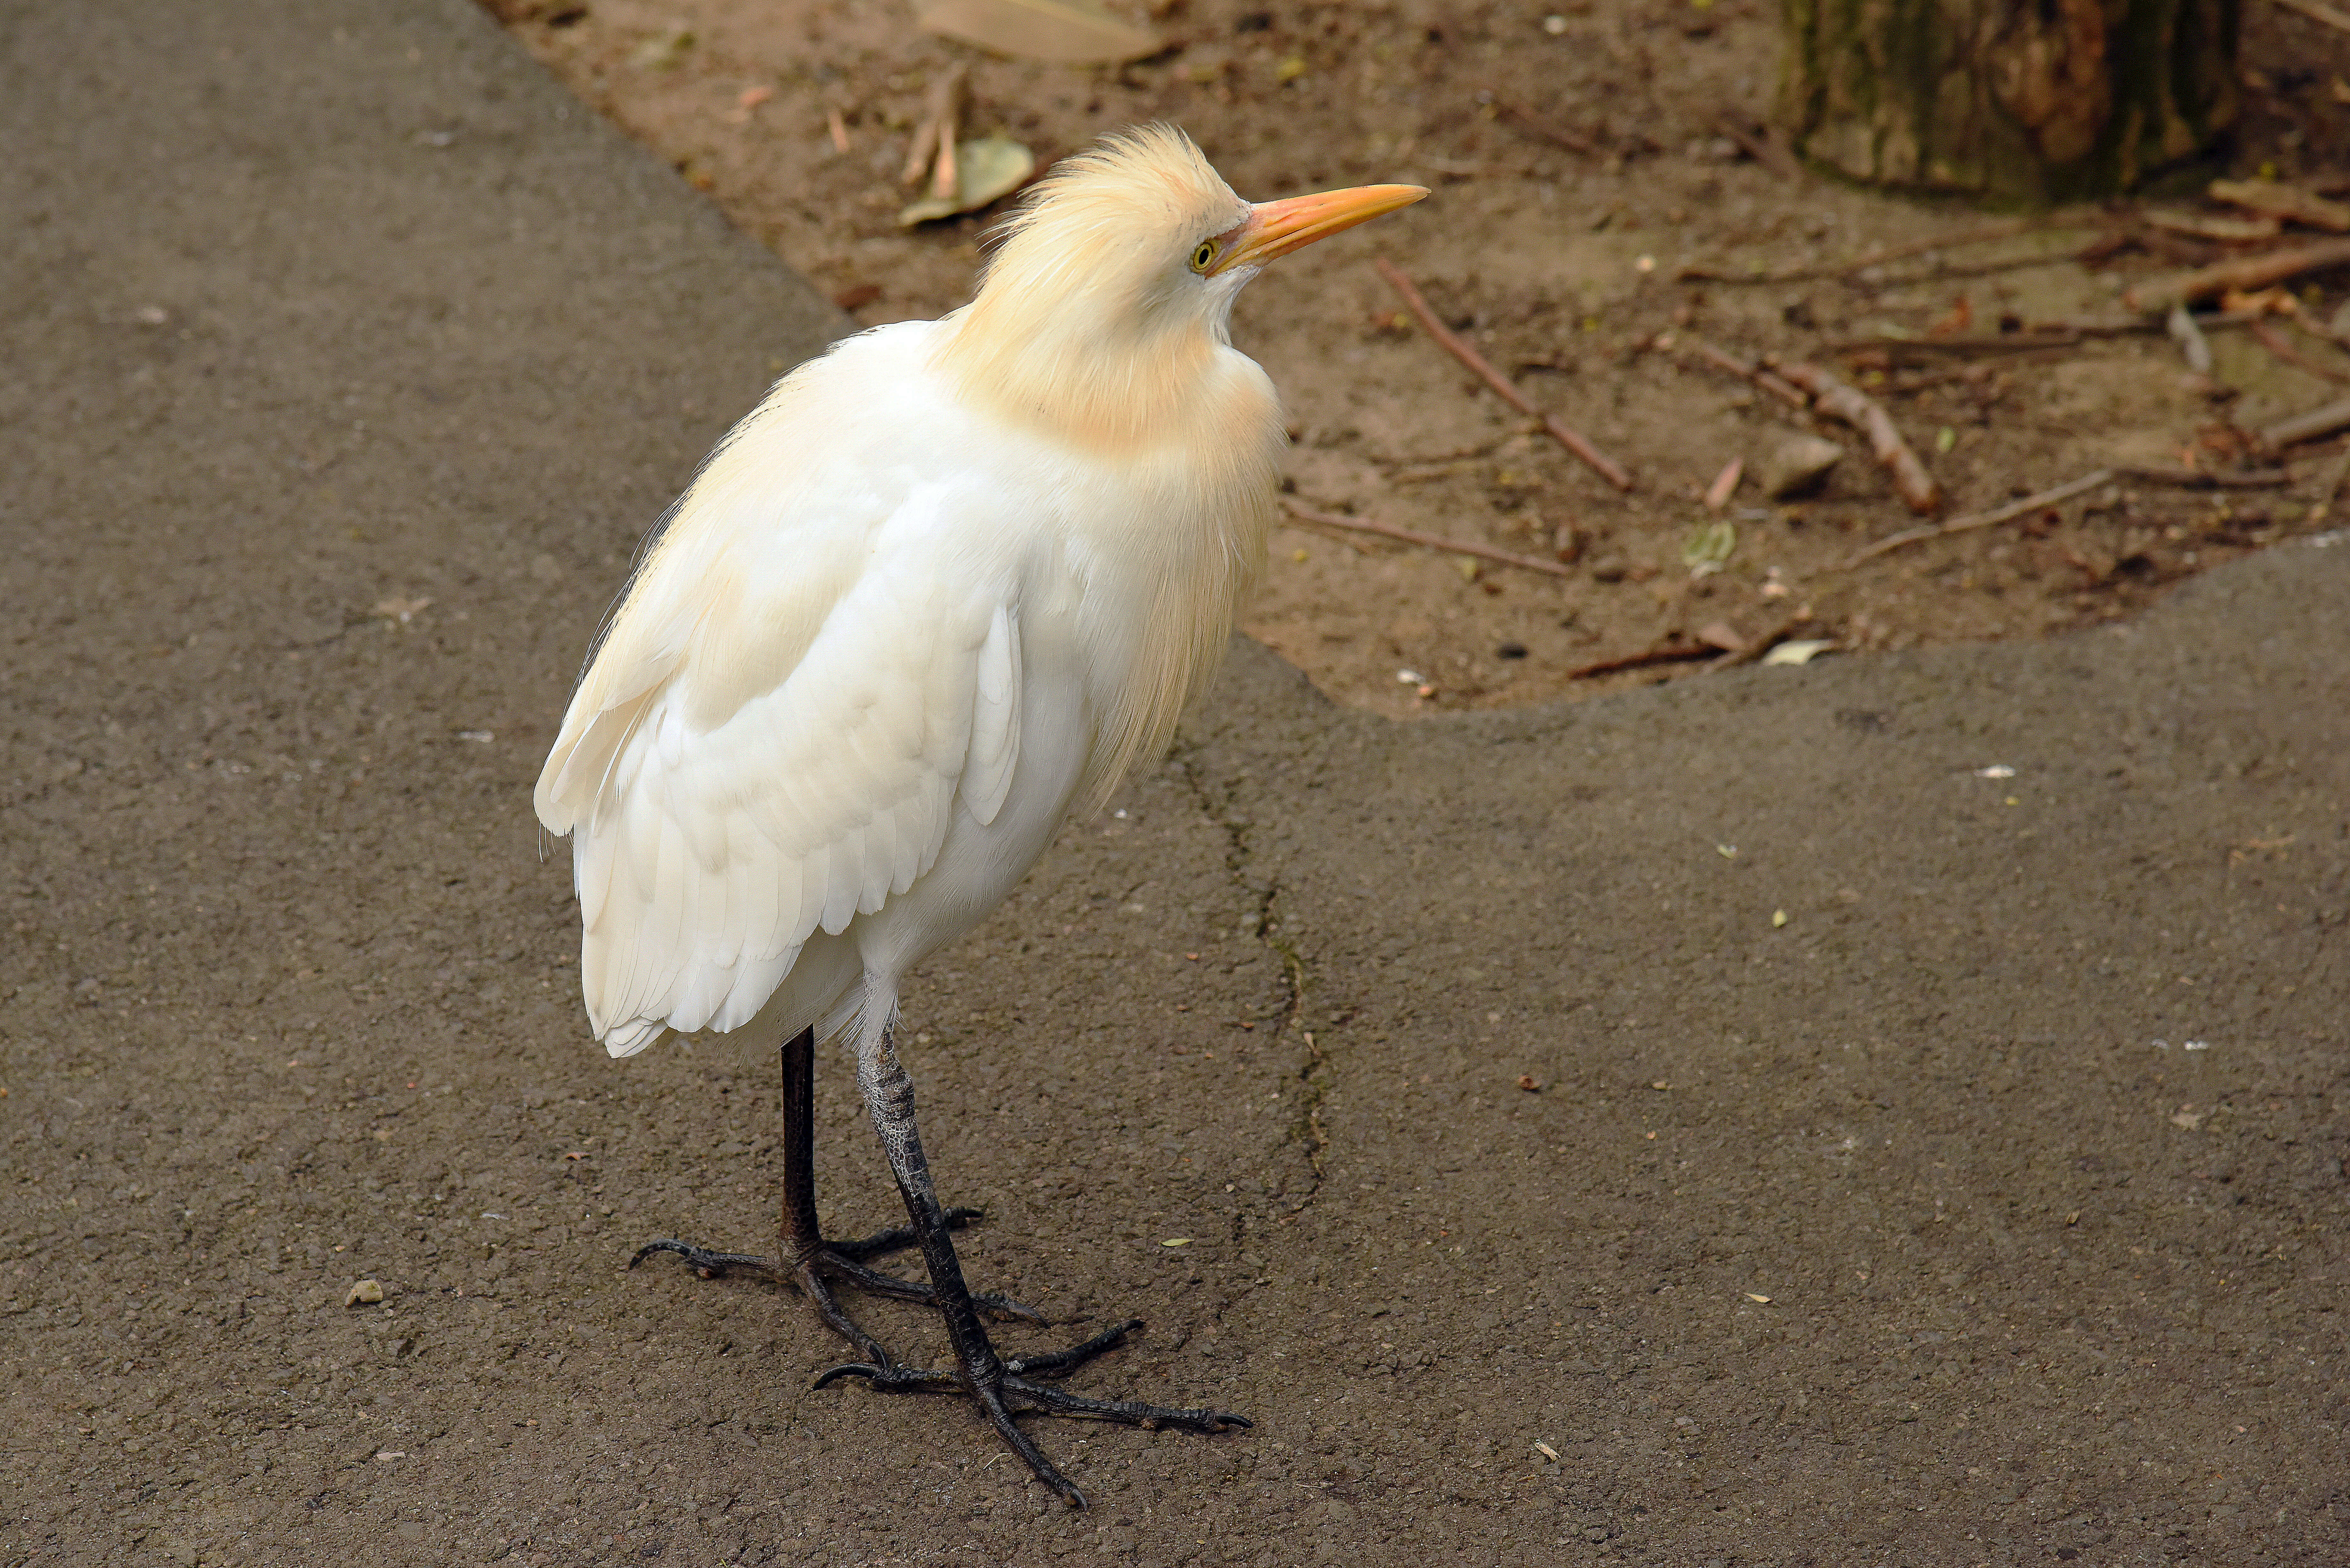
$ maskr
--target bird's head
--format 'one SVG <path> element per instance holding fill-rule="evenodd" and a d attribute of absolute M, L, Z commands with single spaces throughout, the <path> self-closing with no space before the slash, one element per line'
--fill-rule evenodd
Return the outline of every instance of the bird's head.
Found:
<path fill-rule="evenodd" d="M 1130 440 L 1177 423 L 1228 337 L 1229 315 L 1238 290 L 1274 259 L 1428 195 L 1422 186 L 1377 185 L 1253 204 L 1236 195 L 1187 136 L 1172 127 L 1154 124 L 1111 136 L 1057 165 L 1007 222 L 974 302 L 956 317 L 942 351 L 972 396 L 1076 434 L 1094 430 L 1111 440 Z"/>

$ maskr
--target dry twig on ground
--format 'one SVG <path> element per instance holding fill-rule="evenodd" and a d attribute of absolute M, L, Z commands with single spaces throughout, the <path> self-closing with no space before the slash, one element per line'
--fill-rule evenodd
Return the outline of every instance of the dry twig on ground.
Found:
<path fill-rule="evenodd" d="M 1511 553 L 1481 544 L 1430 535 L 1372 520 L 1326 513 L 1284 497 L 1282 506 L 1290 515 L 1310 525 L 1369 534 L 1445 552 L 1487 560 L 1522 569 L 1565 577 L 1577 576 L 1575 570 L 1556 562 Z"/>
<path fill-rule="evenodd" d="M 2291 474 L 2283 469 L 2220 471 L 2114 465 L 2110 471 L 2115 476 L 2190 490 L 2282 488 L 2291 483 Z"/>
<path fill-rule="evenodd" d="M 1718 473 L 1704 495 L 1703 503 L 1709 511 L 1720 513 L 1734 494 L 1743 474 L 1744 462 L 1742 457 L 1731 457 Z"/>
<path fill-rule="evenodd" d="M 2345 350 L 2350 352 L 2350 331 L 2314 319 L 2307 310 L 2296 309 L 2287 318 L 2299 330 Z"/>
<path fill-rule="evenodd" d="M 1683 266 L 1675 275 L 1679 281 L 1709 281 L 1733 284 L 1773 284 L 1850 278 L 1869 268 L 1889 262 L 1947 249 L 2012 238 L 2044 229 L 2088 226 L 2081 223 L 2064 224 L 2033 219 L 2002 221 L 1937 237 L 1879 247 L 1839 264 L 1810 265 L 1768 272 L 1734 273 L 1701 265 Z M 1978 269 L 2001 270 L 2077 258 L 2078 252 L 2045 256 L 2030 256 L 1987 264 Z M 1950 268 L 1948 275 L 1964 275 L 1965 268 Z"/>
<path fill-rule="evenodd" d="M 2277 4 L 2319 23 L 2350 33 L 2350 14 L 2322 3 L 2322 0 L 2276 0 Z"/>
<path fill-rule="evenodd" d="M 1912 545 L 1991 526 L 2057 504 L 2112 481 L 2116 476 L 2113 469 L 2102 468 L 2066 483 L 1991 510 L 1950 520 L 1944 524 L 1910 529 L 1877 541 L 1849 556 L 1834 569 L 1847 570 L 1873 558 Z"/>
<path fill-rule="evenodd" d="M 1881 404 L 1827 371 L 1807 363 L 1772 361 L 1769 368 L 1791 384 L 1811 395 L 1814 407 L 1866 434 L 1876 457 L 1888 471 L 1904 503 L 1915 513 L 1930 515 L 1940 508 L 1941 497 L 1938 484 L 1902 436 Z"/>
<path fill-rule="evenodd" d="M 1712 367 L 1749 381 L 1794 408 L 1808 410 L 1811 405 L 1807 395 L 1777 375 L 1752 363 L 1740 359 L 1701 338 L 1691 337 L 1687 340 L 1697 356 Z"/>
<path fill-rule="evenodd" d="M 2282 232 L 2280 220 L 2267 216 L 2241 217 L 2147 208 L 2138 213 L 2139 220 L 2151 228 L 2230 244 L 2240 244 L 2273 240 Z"/>
<path fill-rule="evenodd" d="M 2330 434 L 2350 425 L 2350 400 L 2340 400 L 2303 414 L 2276 422 L 2260 432 L 2262 441 L 2270 449 L 2280 449 Z"/>
<path fill-rule="evenodd" d="M 1590 139 L 1568 130 L 1512 99 L 1496 96 L 1492 102 L 1538 138 L 1576 153 L 1589 155 L 1597 152 L 1597 147 Z"/>
<path fill-rule="evenodd" d="M 1382 256 L 1374 263 L 1383 276 L 1393 286 L 1425 331 L 1439 344 L 1478 376 L 1516 410 L 1541 421 L 1548 433 L 1621 491 L 1630 490 L 1632 482 L 1627 472 L 1578 432 L 1555 417 L 1537 409 L 1473 348 L 1442 324 L 1410 279 Z"/>
<path fill-rule="evenodd" d="M 2230 289 L 2250 291 L 2266 287 L 2311 271 L 2350 265 L 2350 239 L 2320 243 L 2228 260 L 2186 272 L 2149 280 L 2125 292 L 2124 300 L 2134 308 L 2164 313 L 2177 306 L 2211 297 Z"/>
<path fill-rule="evenodd" d="M 2213 181 L 2208 189 L 2212 198 L 2274 220 L 2289 220 L 2310 227 L 2334 233 L 2350 232 L 2350 206 L 2299 187 L 2268 180 L 2242 181 Z"/>
<path fill-rule="evenodd" d="M 2314 525 L 2323 522 L 2332 509 L 2334 502 L 2350 478 L 2350 448 L 2346 448 L 2337 458 L 2325 477 L 2321 482 L 2316 500 L 2308 517 L 2308 522 Z"/>
<path fill-rule="evenodd" d="M 1807 363 L 1768 361 L 1763 365 L 1748 364 L 1700 338 L 1690 338 L 1691 349 L 1709 365 L 1755 383 L 1794 406 L 1834 417 L 1866 435 L 1877 458 L 1888 470 L 1898 493 L 1913 512 L 1930 515 L 1942 504 L 1939 486 L 1879 403 L 1827 371 Z"/>
<path fill-rule="evenodd" d="M 929 177 L 934 197 L 952 199 L 957 188 L 957 145 L 962 119 L 969 108 L 968 70 L 958 64 L 932 83 L 926 98 L 924 117 L 911 141 L 900 182 L 910 187 Z M 836 148 L 845 147 L 845 125 L 834 130 Z"/>
<path fill-rule="evenodd" d="M 1939 337 L 1880 335 L 1843 339 L 1827 347 L 1825 352 L 1834 355 L 1873 353 L 1925 358 L 1960 356 L 2001 356 L 2076 347 L 2087 342 L 2149 334 L 2162 330 L 2161 323 L 2136 320 L 2127 322 L 2041 322 L 2014 332 L 1952 334 Z"/>
<path fill-rule="evenodd" d="M 1799 158 L 1768 124 L 1753 121 L 1739 111 L 1725 108 L 1717 117 L 1717 126 L 1752 159 L 1787 180 L 1799 183 L 1806 180 L 1806 172 Z"/>
<path fill-rule="evenodd" d="M 1564 679 L 1576 680 L 1621 671 L 1672 663 L 1690 662 L 1724 657 L 1726 650 L 1714 645 L 1701 644 L 1674 645 L 1637 654 L 1601 660 L 1568 670 Z"/>
<path fill-rule="evenodd" d="M 2249 330 L 2257 341 L 2279 360 L 2320 379 L 2350 385 L 2350 374 L 2318 362 L 2303 354 L 2265 322 L 2255 319 L 2248 323 Z"/>
<path fill-rule="evenodd" d="M 1811 618 L 1808 612 L 1787 617 L 1758 637 L 1739 639 L 1737 647 L 1729 647 L 1717 642 L 1715 646 L 1724 646 L 1724 655 L 1722 659 L 1708 666 L 1707 674 L 1759 662 L 1774 648 L 1809 622 Z"/>

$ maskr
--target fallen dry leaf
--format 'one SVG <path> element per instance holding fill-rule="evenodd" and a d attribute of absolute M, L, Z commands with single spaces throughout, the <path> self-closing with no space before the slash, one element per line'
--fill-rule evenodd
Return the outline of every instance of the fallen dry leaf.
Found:
<path fill-rule="evenodd" d="M 1007 55 L 1061 64 L 1110 64 L 1145 57 L 1166 47 L 1159 35 L 1124 22 L 1097 6 L 1076 0 L 916 0 L 918 22 L 921 28 Z"/>
<path fill-rule="evenodd" d="M 433 601 L 428 597 L 413 597 L 391 596 L 379 601 L 373 606 L 370 613 L 405 624 L 411 622 L 415 616 L 430 607 Z"/>
<path fill-rule="evenodd" d="M 982 208 L 1021 187 L 1035 171 L 1035 156 L 1024 145 L 1003 138 L 992 137 L 959 142 L 954 163 L 956 192 L 952 197 L 930 196 L 907 205 L 899 214 L 898 224 L 907 228 Z"/>
<path fill-rule="evenodd" d="M 1773 648 L 1761 660 L 1762 664 L 1773 666 L 1799 666 L 1806 664 L 1820 654 L 1835 648 L 1832 639 L 1801 639 L 1783 642 Z"/>

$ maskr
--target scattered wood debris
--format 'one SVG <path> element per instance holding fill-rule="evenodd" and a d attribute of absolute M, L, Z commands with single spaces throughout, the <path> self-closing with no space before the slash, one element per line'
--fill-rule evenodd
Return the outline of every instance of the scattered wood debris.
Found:
<path fill-rule="evenodd" d="M 2276 0 L 2277 4 L 2319 23 L 2350 33 L 2350 12 L 2342 11 L 2319 0 Z"/>
<path fill-rule="evenodd" d="M 1810 400 L 1806 394 L 1770 370 L 1731 355 L 1701 338 L 1689 339 L 1692 351 L 1709 365 L 1750 381 L 1791 406 L 1802 410 L 1809 410 Z"/>
<path fill-rule="evenodd" d="M 1733 457 L 1722 468 L 1703 496 L 1703 504 L 1709 511 L 1719 513 L 1729 503 L 1738 487 L 1743 473 L 1744 462 L 1742 457 Z"/>
<path fill-rule="evenodd" d="M 1825 370 L 1811 364 L 1765 361 L 1774 373 L 1811 397 L 1814 407 L 1866 434 L 1878 462 L 1887 469 L 1903 501 L 1914 513 L 1929 516 L 1940 509 L 1941 496 L 1939 485 L 1906 441 L 1881 404 Z"/>
<path fill-rule="evenodd" d="M 2350 203 L 2334 201 L 2307 190 L 2269 180 L 2245 181 L 2213 181 L 2208 189 L 2213 199 L 2243 208 L 2271 220 L 2291 222 L 2333 233 L 2350 233 Z"/>
<path fill-rule="evenodd" d="M 933 81 L 927 96 L 924 115 L 910 145 L 901 178 L 908 186 L 928 182 L 928 193 L 902 209 L 897 220 L 900 227 L 911 227 L 984 207 L 1024 186 L 1035 171 L 1035 157 L 1026 146 L 1002 136 L 961 140 L 960 129 L 970 107 L 967 68 L 957 64 Z"/>
<path fill-rule="evenodd" d="M 2134 308 L 2165 314 L 2173 306 L 2214 297 L 2229 290 L 2245 291 L 2262 288 L 2323 268 L 2350 265 L 2350 239 L 2314 244 L 2233 259 L 2137 284 L 2125 292 L 2124 301 Z"/>
<path fill-rule="evenodd" d="M 1580 575 L 1567 566 L 1536 557 L 1518 555 L 1482 544 L 1430 535 L 1369 519 L 1347 516 L 1319 510 L 1285 497 L 1282 501 L 1283 509 L 1299 521 L 1315 526 L 1376 535 L 1428 548 L 1562 577 L 1572 577 Z"/>
<path fill-rule="evenodd" d="M 1571 670 L 1565 675 L 1565 680 L 1577 680 L 1633 670 L 1672 664 L 1711 659 L 1722 657 L 1724 650 L 1709 643 L 1673 642 L 1639 653 L 1604 659 Z"/>
<path fill-rule="evenodd" d="M 1837 569 L 1849 569 L 1882 555 L 1913 545 L 1994 525 L 2058 504 L 2112 482 L 2116 477 L 2114 469 L 2101 468 L 2074 481 L 1993 509 L 1949 520 L 1939 524 L 1913 528 L 1876 542 L 1846 558 Z"/>
<path fill-rule="evenodd" d="M 2350 385 L 2350 374 L 2311 358 L 2288 342 L 2265 322 L 2256 319 L 2246 323 L 2251 335 L 2278 359 L 2319 379 Z"/>
<path fill-rule="evenodd" d="M 2116 477 L 2190 490 L 2282 488 L 2291 483 L 2291 474 L 2283 469 L 2238 471 L 2161 468 L 2116 464 L 2110 470 Z"/>
<path fill-rule="evenodd" d="M 2345 449 L 2320 483 L 2318 494 L 2308 519 L 2313 526 L 2322 524 L 2327 517 L 2350 478 L 2350 449 Z"/>
<path fill-rule="evenodd" d="M 1550 435 L 1599 473 L 1619 492 L 1632 488 L 1630 474 L 1578 432 L 1554 416 L 1540 410 L 1474 348 L 1443 325 L 1410 280 L 1383 256 L 1374 263 L 1429 336 L 1478 376 L 1513 408 L 1541 421 Z"/>
<path fill-rule="evenodd" d="M 1757 162 L 1787 180 L 1800 183 L 1809 177 L 1800 159 L 1772 126 L 1726 108 L 1716 117 L 1720 130 Z"/>
<path fill-rule="evenodd" d="M 1717 624 L 1700 629 L 1698 639 L 1721 648 L 1725 657 L 1708 665 L 1708 673 L 1766 661 L 1773 651 L 1785 645 L 1794 633 L 1811 620 L 1809 614 L 1799 614 L 1786 618 L 1760 636 L 1743 638 L 1727 626 Z"/>
<path fill-rule="evenodd" d="M 1566 150 L 1586 155 L 1596 154 L 1599 149 L 1592 140 L 1561 126 L 1513 99 L 1492 94 L 1491 101 L 1517 123 L 1538 138 Z"/>
<path fill-rule="evenodd" d="M 1686 266 L 1675 274 L 1677 280 L 1763 285 L 1852 277 L 1889 262 L 2016 237 L 2040 231 L 2065 226 L 2036 219 L 2000 221 L 1928 239 L 1878 247 L 1840 263 L 1768 271 L 1740 272 L 1700 265 Z M 2033 258 L 2030 261 L 2066 259 L 2063 254 Z"/>
<path fill-rule="evenodd" d="M 1524 202 L 1481 190 L 1480 244 L 1533 258 L 1573 231 L 1610 236 L 1553 268 L 1485 267 L 1476 294 L 1430 285 L 1450 325 L 1472 305 L 1491 317 L 1431 337 L 1516 410 L 1503 426 L 1456 406 L 1463 383 L 1430 360 L 1396 378 L 1374 420 L 1335 414 L 1366 329 L 1384 359 L 1419 312 L 1290 280 L 1295 320 L 1251 322 L 1248 336 L 1296 387 L 1299 503 L 1354 493 L 1367 518 L 1296 504 L 1287 520 L 1324 539 L 1263 616 L 1336 691 L 1369 681 L 1368 700 L 1393 704 L 1395 661 L 1441 671 L 1441 705 L 1464 707 L 1555 691 L 1572 664 L 1616 652 L 1586 673 L 1658 665 L 1648 680 L 1731 667 L 1771 642 L 1748 635 L 1803 605 L 1814 618 L 1762 658 L 2038 630 L 2139 607 L 2170 581 L 2350 516 L 2350 495 L 2323 477 L 2350 472 L 2350 386 L 2303 382 L 2350 369 L 2350 171 L 2321 132 L 2350 87 L 2290 57 L 2350 0 L 2307 0 L 2247 47 L 2246 99 L 2266 102 L 2225 182 L 2032 216 L 1941 211 L 1834 192 L 1712 76 L 1632 71 L 1571 7 L 1533 17 L 1557 47 L 1424 50 L 1416 17 L 1356 7 L 1329 32 L 1295 9 L 1251 5 L 1210 17 L 1163 0 L 910 0 L 881 46 L 820 45 L 804 70 L 778 70 L 755 31 L 702 7 L 631 69 L 653 21 L 568 0 L 490 0 L 531 49 L 622 116 L 701 184 L 704 163 L 740 225 L 814 265 L 839 305 L 875 320 L 937 315 L 961 302 L 971 277 L 970 234 L 889 228 L 901 204 L 965 195 L 972 142 L 1001 120 L 1045 157 L 1078 148 L 1100 123 L 1178 115 L 1213 150 L 1354 136 L 1361 109 L 1342 63 L 1385 41 L 1405 51 L 1429 100 L 1471 104 L 1456 120 L 1369 125 L 1365 178 L 1531 176 L 1582 166 L 1576 200 Z M 1788 379 L 1808 364 L 1890 418 L 1942 509 L 1911 517 L 1858 455 L 1868 412 Z M 1433 277 L 1459 235 L 1437 223 L 1387 233 L 1399 275 Z M 1837 572 L 1849 556 L 1939 537 L 1930 572 Z M 1567 441 L 1534 403 L 1554 406 L 1610 445 L 1562 464 L 1544 449 Z M 2109 483 L 2052 512 L 2043 499 L 2058 477 L 2102 468 Z M 1652 374 L 1659 354 L 1738 379 L 1676 389 Z M 2045 290 L 1952 280 L 2064 262 Z M 1156 57 L 1077 68 L 1032 61 L 1080 48 Z M 2009 481 L 2038 492 L 2003 531 L 1981 519 L 2012 504 Z M 1447 570 L 1379 567 L 1406 549 L 1440 552 Z M 1719 5 L 1697 0 L 1685 24 L 1725 25 Z M 2308 128 L 2303 142 L 2269 140 L 2278 118 Z M 1584 265 L 1620 247 L 1638 269 Z"/>
<path fill-rule="evenodd" d="M 933 194 L 951 195 L 954 186 L 953 147 L 968 100 L 968 71 L 958 64 L 948 69 L 930 85 L 922 118 L 910 142 L 900 179 L 907 187 L 919 185 L 937 169 L 939 177 L 933 182 Z"/>
<path fill-rule="evenodd" d="M 2330 435 L 2350 426 L 2350 400 L 2341 400 L 2271 425 L 2260 432 L 2260 439 L 2266 447 L 2279 450 L 2302 442 Z"/>
<path fill-rule="evenodd" d="M 2141 221 L 2157 229 L 2230 244 L 2257 243 L 2276 238 L 2282 231 L 2282 223 L 2274 217 L 2246 218 L 2147 208 L 2139 214 Z"/>

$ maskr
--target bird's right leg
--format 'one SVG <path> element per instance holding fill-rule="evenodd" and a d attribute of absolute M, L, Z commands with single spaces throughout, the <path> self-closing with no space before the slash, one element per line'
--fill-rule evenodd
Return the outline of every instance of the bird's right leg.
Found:
<path fill-rule="evenodd" d="M 787 1040 L 781 1054 L 784 1124 L 784 1179 L 778 1259 L 718 1251 L 665 1238 L 644 1245 L 630 1261 L 630 1268 L 656 1252 L 674 1252 L 703 1278 L 717 1278 L 739 1269 L 784 1278 L 806 1296 L 826 1324 L 879 1365 L 892 1365 L 887 1353 L 840 1305 L 830 1282 L 838 1278 L 873 1294 L 938 1307 L 942 1303 L 932 1287 L 867 1267 L 866 1259 L 920 1244 L 911 1226 L 889 1227 L 858 1240 L 827 1241 L 819 1229 L 816 1208 L 813 1167 L 814 1096 L 813 1080 L 814 1031 L 811 1026 Z M 973 1298 L 992 1316 L 1044 1323 L 1042 1315 L 997 1293 Z M 959 1229 L 982 1217 L 981 1210 L 958 1208 L 943 1211 L 948 1225 Z"/>
<path fill-rule="evenodd" d="M 979 1299 L 968 1293 L 951 1236 L 947 1211 L 938 1201 L 916 1124 L 912 1085 L 894 1050 L 894 1004 L 885 996 L 874 1009 L 877 1017 L 859 1042 L 858 1082 L 918 1238 L 957 1362 L 956 1371 L 902 1368 L 880 1361 L 836 1366 L 820 1375 L 813 1386 L 822 1388 L 845 1376 L 862 1377 L 876 1391 L 956 1392 L 972 1397 L 999 1435 L 1039 1480 L 1072 1506 L 1084 1507 L 1087 1500 L 1016 1422 L 1015 1415 L 1032 1412 L 1210 1433 L 1252 1425 L 1245 1417 L 1217 1409 L 1175 1407 L 1075 1395 L 1047 1385 L 1123 1343 L 1141 1321 L 1124 1322 L 1062 1351 L 1003 1359 L 978 1319 Z"/>

